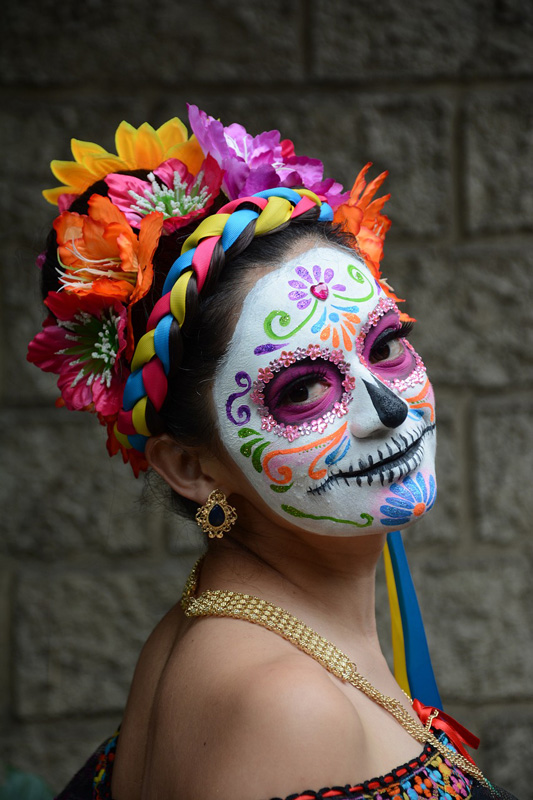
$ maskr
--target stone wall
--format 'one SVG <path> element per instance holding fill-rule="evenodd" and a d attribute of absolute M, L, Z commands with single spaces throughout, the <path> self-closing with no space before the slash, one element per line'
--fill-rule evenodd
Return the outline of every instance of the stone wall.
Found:
<path fill-rule="evenodd" d="M 530 493 L 533 437 L 533 345 L 532 322 L 533 246 L 533 4 L 517 0 L 383 0 L 379 5 L 346 0 L 252 0 L 67 2 L 7 0 L 0 65 L 2 181 L 0 395 L 1 508 L 0 617 L 0 760 L 41 774 L 57 789 L 120 718 L 136 657 L 148 632 L 176 598 L 201 540 L 156 505 L 139 505 L 140 486 L 118 460 L 106 457 L 101 429 L 92 420 L 54 408 L 55 380 L 25 362 L 26 345 L 42 321 L 34 260 L 53 217 L 39 190 L 55 183 L 47 170 L 50 158 L 68 158 L 71 135 L 111 147 L 114 128 L 124 118 L 136 125 L 147 119 L 157 126 L 172 115 L 186 116 L 185 103 L 191 100 L 226 122 L 238 120 L 254 133 L 274 127 L 295 141 L 298 152 L 324 158 L 327 173 L 348 184 L 366 160 L 390 171 L 388 212 L 392 219 L 384 269 L 419 321 L 415 338 L 436 386 L 440 415 L 440 500 L 434 512 L 406 536 L 439 681 L 448 709 L 481 735 L 480 765 L 523 800 L 533 797 L 533 761 L 524 757 L 533 737 Z M 386 627 L 384 588 L 380 583 L 379 616 Z"/>

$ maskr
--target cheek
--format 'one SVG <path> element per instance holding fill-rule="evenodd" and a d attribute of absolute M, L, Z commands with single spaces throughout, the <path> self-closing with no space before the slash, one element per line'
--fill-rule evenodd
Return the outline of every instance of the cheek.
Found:
<path fill-rule="evenodd" d="M 426 375 L 425 380 L 419 391 L 412 388 L 403 397 L 410 407 L 410 416 L 414 418 L 427 418 L 431 424 L 435 424 L 435 400 L 433 388 L 429 380 Z"/>

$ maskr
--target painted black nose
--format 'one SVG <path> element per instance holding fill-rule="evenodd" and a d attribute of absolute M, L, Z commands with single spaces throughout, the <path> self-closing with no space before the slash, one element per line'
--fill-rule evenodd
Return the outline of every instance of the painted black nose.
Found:
<path fill-rule="evenodd" d="M 373 405 L 377 413 L 382 424 L 389 428 L 395 428 L 403 423 L 408 413 L 408 408 L 407 403 L 398 397 L 387 387 L 378 381 L 374 384 L 363 379 Z"/>

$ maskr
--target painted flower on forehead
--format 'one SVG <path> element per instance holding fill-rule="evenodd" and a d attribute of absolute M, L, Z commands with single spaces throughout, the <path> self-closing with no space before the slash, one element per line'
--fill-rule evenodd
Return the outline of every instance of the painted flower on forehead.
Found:
<path fill-rule="evenodd" d="M 162 213 L 164 218 L 163 232 L 168 234 L 204 216 L 220 192 L 223 173 L 214 158 L 207 156 L 196 175 L 191 174 L 184 163 L 176 159 L 169 159 L 148 175 L 146 180 L 123 174 L 111 174 L 104 179 L 109 188 L 109 198 L 124 214 L 129 223 L 135 228 L 139 228 L 143 218 L 154 211 Z"/>
<path fill-rule="evenodd" d="M 77 296 L 62 292 L 49 292 L 45 303 L 54 316 L 50 316 L 43 325 L 43 330 L 36 335 L 29 345 L 27 359 L 43 370 L 59 375 L 58 384 L 64 405 L 71 410 L 93 410 L 106 416 L 116 414 L 121 406 L 123 387 L 129 373 L 122 363 L 121 356 L 126 347 L 125 329 L 127 322 L 126 308 L 118 301 L 96 296 Z"/>
<path fill-rule="evenodd" d="M 62 213 L 54 222 L 58 246 L 58 260 L 61 266 L 60 281 L 65 290 L 76 295 L 94 294 L 125 301 L 131 304 L 143 297 L 151 286 L 153 275 L 152 259 L 159 240 L 163 223 L 163 215 L 159 213 L 148 214 L 141 222 L 138 236 L 132 229 L 123 213 L 107 198 L 94 194 L 88 202 L 88 215 L 66 211 Z"/>
<path fill-rule="evenodd" d="M 191 127 L 205 153 L 211 154 L 225 172 L 223 189 L 230 199 L 245 197 L 260 191 L 272 188 L 302 186 L 326 197 L 327 202 L 334 208 L 348 199 L 348 193 L 342 194 L 342 185 L 331 179 L 323 180 L 323 165 L 321 161 L 304 156 L 296 157 L 293 143 L 289 140 L 282 140 L 278 130 L 264 132 L 255 137 L 249 134 L 243 126 L 236 123 L 226 126 L 193 105 L 189 105 L 189 119 Z"/>
<path fill-rule="evenodd" d="M 330 268 L 323 269 L 318 265 L 314 265 L 312 271 L 312 276 L 305 267 L 301 266 L 296 267 L 296 273 L 299 279 L 291 279 L 288 283 L 292 290 L 288 293 L 288 298 L 293 301 L 297 301 L 297 308 L 301 310 L 310 306 L 314 298 L 323 301 L 327 300 L 329 296 L 330 290 L 341 291 L 346 291 L 346 286 L 337 282 L 330 284 L 334 276 L 334 271 Z"/>
<path fill-rule="evenodd" d="M 71 139 L 71 148 L 75 161 L 52 160 L 51 165 L 52 174 L 64 185 L 43 192 L 44 198 L 53 204 L 60 203 L 60 210 L 65 210 L 75 197 L 80 195 L 93 184 L 111 173 L 141 169 L 153 170 L 169 158 L 176 158 L 185 164 L 190 172 L 197 174 L 204 156 L 194 136 L 189 137 L 186 126 L 177 118 L 173 118 L 157 129 L 144 122 L 138 129 L 123 120 L 115 132 L 116 155 L 107 151 L 98 144 L 75 139 Z"/>

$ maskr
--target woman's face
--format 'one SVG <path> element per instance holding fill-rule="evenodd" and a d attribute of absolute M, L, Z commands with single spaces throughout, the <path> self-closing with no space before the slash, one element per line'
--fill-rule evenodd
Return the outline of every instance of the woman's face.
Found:
<path fill-rule="evenodd" d="M 228 452 L 267 505 L 285 520 L 320 535 L 349 536 L 401 528 L 424 514 L 433 505 L 436 491 L 434 469 L 436 435 L 433 392 L 420 357 L 406 341 L 396 306 L 385 294 L 356 253 L 328 245 L 315 246 L 258 280 L 247 296 L 224 361 L 217 372 L 213 391 L 221 439 Z"/>

